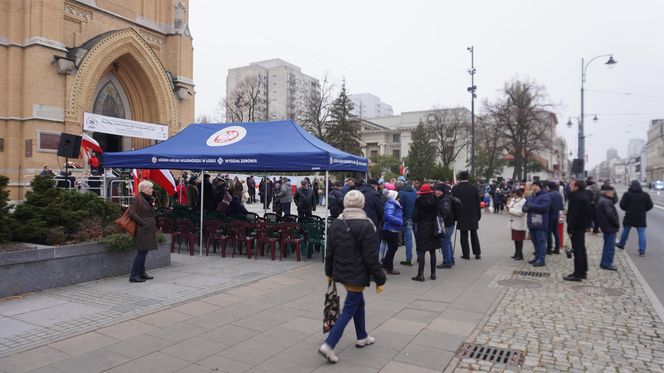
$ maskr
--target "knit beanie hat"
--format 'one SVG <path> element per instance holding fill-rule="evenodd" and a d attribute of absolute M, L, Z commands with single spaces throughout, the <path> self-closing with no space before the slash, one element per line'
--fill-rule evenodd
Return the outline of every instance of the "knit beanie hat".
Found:
<path fill-rule="evenodd" d="M 396 200 L 398 196 L 398 192 L 397 192 L 393 190 L 389 190 L 391 191 L 388 191 L 387 196 L 390 200 Z"/>
<path fill-rule="evenodd" d="M 344 197 L 343 202 L 344 208 L 357 208 L 362 209 L 365 203 L 365 199 L 364 194 L 356 190 L 350 190 Z"/>

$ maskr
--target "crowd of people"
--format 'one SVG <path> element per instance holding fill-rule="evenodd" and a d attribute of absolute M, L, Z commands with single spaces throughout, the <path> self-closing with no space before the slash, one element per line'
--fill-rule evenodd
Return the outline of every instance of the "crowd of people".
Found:
<path fill-rule="evenodd" d="M 434 184 L 423 184 L 400 177 L 387 182 L 370 179 L 365 182 L 349 177 L 345 183 L 335 183 L 328 194 L 328 208 L 335 219 L 330 227 L 326 254 L 325 271 L 328 282 L 341 282 L 348 292 L 342 312 L 319 351 L 331 364 L 338 361 L 334 349 L 349 321 L 353 319 L 356 331 L 356 347 L 360 348 L 374 343 L 375 339 L 366 333 L 363 290 L 370 285 L 371 278 L 376 284 L 376 293 L 382 292 L 387 275 L 400 275 L 393 262 L 402 240 L 405 245 L 405 260 L 399 263 L 406 266 L 412 265 L 412 248 L 416 250 L 418 266 L 417 275 L 411 279 L 420 282 L 425 281 L 426 253 L 429 253 L 430 266 L 429 279 L 436 280 L 436 268 L 451 268 L 456 264 L 453 246 L 459 231 L 462 259 L 471 260 L 470 251 L 478 261 L 482 255 L 478 233 L 483 206 L 490 212 L 508 215 L 511 234 L 515 249 L 513 259 L 524 260 L 524 241 L 531 239 L 535 256 L 528 262 L 535 267 L 546 266 L 546 256 L 560 254 L 561 242 L 558 225 L 566 223 L 572 246 L 564 251 L 570 259 L 574 256 L 574 272 L 562 278 L 568 281 L 581 281 L 587 278 L 588 260 L 585 244 L 585 234 L 603 234 L 603 249 L 599 268 L 616 272 L 614 262 L 615 246 L 623 250 L 632 228 L 636 228 L 639 239 L 639 255 L 646 255 L 646 213 L 654 207 L 649 194 L 642 191 L 639 181 L 633 181 L 618 205 L 625 213 L 620 241 L 615 240 L 621 226 L 615 204 L 619 202 L 614 189 L 607 181 L 600 186 L 591 177 L 585 180 L 516 182 L 496 182 L 486 185 L 483 190 L 469 181 L 469 173 L 464 171 L 459 174 L 460 181 L 454 185 L 448 181 Z M 439 265 L 436 253 L 440 249 L 443 261 Z"/>

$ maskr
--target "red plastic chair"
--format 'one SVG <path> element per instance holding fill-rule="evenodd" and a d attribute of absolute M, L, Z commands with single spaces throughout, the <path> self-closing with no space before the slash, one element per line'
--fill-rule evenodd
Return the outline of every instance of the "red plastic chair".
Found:
<path fill-rule="evenodd" d="M 232 257 L 234 257 L 237 248 L 241 255 L 241 244 L 244 243 L 247 256 L 247 258 L 251 259 L 251 244 L 255 241 L 255 237 L 250 236 L 252 229 L 252 224 L 248 222 L 244 221 L 233 221 L 228 224 L 228 228 L 231 233 L 233 243 L 235 243 L 233 249 Z"/>
<path fill-rule="evenodd" d="M 208 256 L 210 243 L 212 240 L 213 248 L 213 253 L 216 253 L 217 246 L 217 242 L 220 242 L 221 248 L 221 256 L 225 258 L 225 254 L 228 238 L 229 240 L 229 235 L 226 231 L 226 223 L 222 221 L 218 220 L 206 220 L 204 226 L 206 234 L 206 256 Z"/>
<path fill-rule="evenodd" d="M 281 223 L 274 227 L 280 232 L 281 242 L 280 246 L 283 257 L 287 256 L 288 246 L 293 245 L 296 256 L 298 262 L 301 261 L 301 247 L 304 241 L 304 240 L 299 234 L 300 228 L 297 223 Z"/>
<path fill-rule="evenodd" d="M 184 218 L 176 219 L 176 230 L 173 236 L 171 247 L 171 251 L 174 251 L 174 246 L 176 239 L 185 239 L 189 250 L 190 256 L 194 256 L 195 243 L 197 236 L 196 230 L 194 224 L 188 219 Z M 181 244 L 181 240 L 178 245 L 178 253 L 180 252 Z"/>
<path fill-rule="evenodd" d="M 276 243 L 280 240 L 279 236 L 275 237 L 275 234 L 271 234 L 272 231 L 271 226 L 268 222 L 262 221 L 258 221 L 254 223 L 256 235 L 255 248 L 255 258 L 257 259 L 258 254 L 260 249 L 261 256 L 264 256 L 264 248 L 267 243 L 270 248 L 271 255 L 271 259 L 275 261 L 275 257 Z"/>

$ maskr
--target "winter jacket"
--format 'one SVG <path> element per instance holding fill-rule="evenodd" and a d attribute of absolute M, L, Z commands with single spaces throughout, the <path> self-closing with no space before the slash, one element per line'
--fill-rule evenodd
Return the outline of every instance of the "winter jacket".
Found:
<path fill-rule="evenodd" d="M 377 285 L 383 285 L 386 281 L 386 277 L 379 262 L 377 252 L 377 236 L 371 223 L 364 219 L 354 219 L 348 220 L 336 219 L 331 225 L 328 231 L 328 239 L 325 266 L 325 272 L 328 277 L 347 286 L 361 286 L 365 287 L 370 285 L 370 278 L 373 278 Z"/>
<path fill-rule="evenodd" d="M 556 190 L 552 191 L 549 191 L 548 194 L 550 198 L 551 202 L 550 213 L 550 221 L 553 222 L 555 221 L 557 225 L 557 223 L 559 216 L 560 211 L 564 208 L 563 203 L 562 195 Z"/>
<path fill-rule="evenodd" d="M 646 212 L 651 210 L 653 207 L 653 203 L 649 193 L 643 192 L 639 182 L 636 181 L 632 182 L 627 192 L 622 197 L 620 201 L 620 207 L 625 213 L 623 221 L 623 226 L 638 227 L 646 227 Z"/>
<path fill-rule="evenodd" d="M 549 221 L 551 201 L 550 197 L 547 192 L 541 190 L 540 192 L 526 199 L 526 202 L 522 210 L 528 213 L 527 221 L 529 229 L 544 230 L 544 231 L 548 230 L 549 225 Z"/>
<path fill-rule="evenodd" d="M 336 218 L 340 215 L 343 210 L 343 195 L 340 189 L 334 188 L 330 191 L 328 197 L 328 207 L 330 211 L 330 216 Z"/>
<path fill-rule="evenodd" d="M 453 195 L 461 200 L 463 207 L 463 216 L 457 225 L 457 229 L 462 231 L 477 230 L 479 226 L 478 222 L 481 218 L 480 198 L 478 188 L 466 181 L 463 181 L 453 187 L 452 192 Z"/>
<path fill-rule="evenodd" d="M 290 182 L 286 181 L 281 186 L 280 190 L 278 194 L 279 202 L 282 203 L 291 203 L 293 198 L 292 195 L 292 190 Z"/>
<path fill-rule="evenodd" d="M 231 201 L 225 211 L 225 215 L 230 216 L 239 216 L 246 217 L 248 213 L 248 211 L 244 205 L 243 205 L 241 200 L 238 196 L 233 196 Z"/>
<path fill-rule="evenodd" d="M 136 224 L 136 229 L 134 237 L 134 250 L 141 251 L 156 250 L 158 247 L 156 231 L 156 224 L 154 215 L 154 211 L 150 202 L 142 193 L 140 193 L 130 201 L 129 210 L 129 216 Z"/>
<path fill-rule="evenodd" d="M 618 233 L 620 226 L 619 217 L 616 209 L 614 200 L 607 197 L 606 196 L 602 196 L 599 201 L 597 207 L 597 217 L 601 231 L 605 234 L 614 233 Z"/>
<path fill-rule="evenodd" d="M 297 189 L 294 199 L 294 201 L 299 211 L 311 211 L 314 204 L 314 195 L 313 191 L 310 187 L 306 189 L 302 188 Z"/>
<path fill-rule="evenodd" d="M 518 231 L 527 231 L 527 215 L 523 211 L 523 207 L 526 203 L 526 199 L 522 197 L 520 198 L 515 197 L 511 199 L 510 204 L 508 208 L 508 212 L 510 216 L 510 229 Z"/>
<path fill-rule="evenodd" d="M 590 204 L 586 191 L 582 190 L 580 191 L 572 192 L 568 194 L 567 224 L 567 232 L 578 231 L 586 231 L 590 225 L 591 221 L 592 221 L 590 209 Z"/>
<path fill-rule="evenodd" d="M 415 209 L 413 216 L 413 223 L 417 225 L 417 229 L 415 230 L 416 250 L 419 251 L 429 251 L 439 249 L 441 246 L 441 242 L 440 237 L 437 237 L 435 233 L 435 220 L 438 214 L 438 201 L 434 194 L 431 193 L 422 195 L 416 200 Z"/>
<path fill-rule="evenodd" d="M 379 192 L 375 190 L 370 185 L 364 184 L 357 189 L 364 194 L 365 200 L 364 210 L 366 213 L 368 218 L 371 219 L 374 224 L 377 228 L 381 226 L 384 213 L 384 201 L 382 200 L 382 196 Z"/>
<path fill-rule="evenodd" d="M 415 202 L 417 198 L 417 193 L 414 188 L 410 185 L 406 185 L 404 188 L 399 191 L 399 197 L 400 203 L 403 208 L 404 214 L 404 219 L 407 220 L 412 219 L 415 205 Z"/>
<path fill-rule="evenodd" d="M 187 184 L 186 189 L 186 195 L 189 207 L 194 208 L 198 207 L 200 202 L 199 201 L 199 194 L 198 189 L 195 183 L 196 182 L 192 182 Z"/>
<path fill-rule="evenodd" d="M 461 220 L 463 215 L 463 211 L 462 202 L 455 197 L 450 194 L 452 193 L 447 193 L 442 196 L 439 200 L 438 205 L 438 213 L 443 219 L 445 226 L 453 226 L 457 221 Z"/>
<path fill-rule="evenodd" d="M 384 222 L 383 229 L 384 231 L 399 232 L 401 231 L 404 221 L 403 217 L 404 213 L 402 208 L 398 201 L 392 200 L 386 200 L 384 208 Z"/>

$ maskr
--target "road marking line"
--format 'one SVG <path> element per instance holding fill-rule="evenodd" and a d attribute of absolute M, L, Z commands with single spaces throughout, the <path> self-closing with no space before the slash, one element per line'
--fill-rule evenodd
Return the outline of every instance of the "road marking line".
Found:
<path fill-rule="evenodd" d="M 664 307 L 653 291 L 632 260 L 631 256 L 624 250 L 624 255 L 626 256 L 628 264 L 641 284 L 643 288 L 645 293 L 651 302 L 652 305 L 659 317 L 661 321 L 664 321 Z M 664 209 L 664 208 L 658 206 L 656 207 Z"/>
<path fill-rule="evenodd" d="M 664 210 L 664 207 L 654 204 L 653 205 L 654 207 L 660 209 Z"/>

